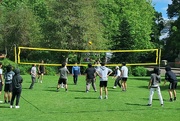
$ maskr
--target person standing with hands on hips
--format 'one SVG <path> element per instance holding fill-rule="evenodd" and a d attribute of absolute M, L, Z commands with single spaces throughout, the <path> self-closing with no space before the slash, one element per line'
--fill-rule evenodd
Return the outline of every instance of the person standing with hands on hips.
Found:
<path fill-rule="evenodd" d="M 100 95 L 99 99 L 102 99 L 102 90 L 104 89 L 102 89 L 104 86 L 105 94 L 105 99 L 108 99 L 108 88 L 107 90 L 108 77 L 113 71 L 110 69 L 106 67 L 105 68 L 105 63 L 101 63 L 101 65 L 99 69 L 97 69 L 97 72 L 96 72 L 100 78 Z"/>
<path fill-rule="evenodd" d="M 176 76 L 175 73 L 174 74 L 171 70 L 171 67 L 170 66 L 166 66 L 165 69 L 166 70 L 165 77 L 164 86 L 168 80 L 169 82 L 169 90 L 168 90 L 170 98 L 170 102 L 172 102 L 173 100 L 173 95 L 174 97 L 174 101 L 177 101 L 176 100 L 176 90 L 178 81 Z"/>

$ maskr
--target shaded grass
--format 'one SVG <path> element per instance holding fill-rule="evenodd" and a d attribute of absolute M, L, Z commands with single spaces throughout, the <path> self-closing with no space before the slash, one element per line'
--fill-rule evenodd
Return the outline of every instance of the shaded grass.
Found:
<path fill-rule="evenodd" d="M 180 96 L 179 89 L 177 91 L 177 102 L 168 102 L 169 96 L 167 90 L 167 86 L 161 87 L 164 100 L 164 107 L 160 107 L 160 105 L 157 94 L 154 94 L 153 103 L 153 107 L 147 107 L 146 105 L 148 102 L 149 91 L 147 88 L 149 77 L 130 77 L 127 82 L 128 86 L 127 92 L 121 92 L 121 88 L 112 89 L 114 81 L 114 79 L 109 78 L 108 87 L 109 95 L 109 99 L 98 99 L 99 95 L 99 89 L 97 93 L 93 91 L 92 86 L 89 93 L 85 93 L 85 76 L 79 76 L 78 85 L 74 85 L 71 76 L 69 76 L 68 88 L 68 92 L 61 88 L 59 92 L 56 92 L 56 88 L 58 76 L 45 76 L 42 84 L 36 82 L 33 90 L 28 90 L 31 80 L 30 75 L 23 75 L 24 80 L 23 87 L 22 96 L 20 100 L 20 109 L 9 109 L 9 104 L 0 104 L 0 111 L 1 115 L 0 120 L 5 121 L 15 121 L 13 120 L 22 121 L 33 121 L 38 120 L 43 121 L 47 121 L 51 120 L 54 121 L 58 120 L 69 121 L 75 120 L 80 121 L 102 121 L 100 120 L 109 121 L 109 120 L 116 121 L 140 121 L 152 121 L 150 120 L 157 121 L 161 120 L 166 121 L 172 120 L 175 121 L 180 121 L 179 113 L 180 109 L 180 101 L 178 100 Z M 99 86 L 99 80 L 97 80 L 96 85 Z M 1 100 L 3 100 L 3 93 L 0 97 Z"/>

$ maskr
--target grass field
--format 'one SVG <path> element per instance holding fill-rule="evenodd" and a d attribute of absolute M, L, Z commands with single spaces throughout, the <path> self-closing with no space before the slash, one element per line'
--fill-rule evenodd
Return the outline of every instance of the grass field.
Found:
<path fill-rule="evenodd" d="M 158 98 L 157 93 L 154 94 L 153 103 L 153 107 L 147 107 L 149 92 L 147 88 L 149 77 L 129 77 L 127 84 L 128 84 L 128 88 L 127 92 L 121 92 L 121 88 L 112 89 L 114 81 L 114 79 L 109 78 L 108 87 L 109 94 L 108 99 L 98 99 L 99 95 L 99 90 L 96 92 L 93 91 L 92 86 L 89 93 L 85 93 L 85 85 L 84 76 L 79 76 L 78 84 L 74 85 L 72 80 L 72 76 L 69 76 L 68 88 L 68 92 L 61 88 L 59 92 L 56 92 L 56 88 L 58 76 L 45 76 L 42 84 L 36 82 L 32 90 L 28 89 L 31 81 L 30 75 L 23 75 L 24 80 L 23 85 L 22 96 L 20 100 L 20 109 L 10 109 L 8 104 L 0 104 L 0 120 L 3 121 L 60 121 L 58 120 L 65 121 L 180 121 L 180 117 L 179 113 L 180 109 L 180 88 L 177 89 L 177 101 L 173 102 L 169 102 L 169 96 L 167 91 L 168 85 L 161 87 L 162 95 L 164 99 L 164 107 L 161 107 Z M 0 100 L 3 100 L 4 91 L 0 97 Z M 99 80 L 97 80 L 96 84 L 98 88 Z"/>

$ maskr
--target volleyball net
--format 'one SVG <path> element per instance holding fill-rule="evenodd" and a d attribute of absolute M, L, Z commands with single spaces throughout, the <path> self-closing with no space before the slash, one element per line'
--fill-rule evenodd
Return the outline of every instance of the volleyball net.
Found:
<path fill-rule="evenodd" d="M 93 64 L 98 60 L 105 62 L 106 62 L 106 66 L 121 66 L 121 63 L 125 61 L 123 60 L 126 59 L 126 65 L 132 66 L 133 65 L 138 66 L 143 65 L 141 66 L 150 65 L 156 65 L 160 64 L 161 51 L 158 49 L 153 49 L 133 50 L 78 50 L 58 49 L 40 48 L 26 47 L 19 47 L 15 49 L 15 61 L 19 64 L 40 64 L 40 60 L 44 60 L 45 61 L 44 65 L 51 66 L 61 66 L 62 61 L 63 62 L 67 62 L 67 66 L 75 66 L 74 62 L 81 62 L 77 64 L 79 65 L 77 66 L 87 66 L 88 62 Z M 133 58 L 133 63 L 132 61 Z"/>

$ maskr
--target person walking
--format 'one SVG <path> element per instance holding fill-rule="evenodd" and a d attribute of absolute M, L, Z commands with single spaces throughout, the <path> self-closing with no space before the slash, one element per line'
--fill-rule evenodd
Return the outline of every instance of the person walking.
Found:
<path fill-rule="evenodd" d="M 160 71 L 158 67 L 155 67 L 153 73 L 151 74 L 151 78 L 149 82 L 148 89 L 150 89 L 149 101 L 147 106 L 152 106 L 152 101 L 154 93 L 154 91 L 157 91 L 161 106 L 163 106 L 163 100 L 159 84 L 160 84 L 161 80 L 160 73 Z"/>
<path fill-rule="evenodd" d="M 108 88 L 107 90 L 108 77 L 113 71 L 105 66 L 105 63 L 101 63 L 101 65 L 99 69 L 98 68 L 97 73 L 100 78 L 100 97 L 98 98 L 102 99 L 102 94 L 103 88 L 104 86 L 105 94 L 105 99 L 108 99 Z"/>
<path fill-rule="evenodd" d="M 72 67 L 72 72 L 74 84 L 76 85 L 78 80 L 78 75 L 80 75 L 80 67 L 76 65 L 78 64 L 76 63 L 75 62 L 75 66 Z"/>
<path fill-rule="evenodd" d="M 36 81 L 36 76 L 37 72 L 36 68 L 36 64 L 33 64 L 31 68 L 31 79 L 32 81 L 30 86 L 29 89 L 33 89 L 34 84 Z"/>
<path fill-rule="evenodd" d="M 92 86 L 95 92 L 97 92 L 96 86 L 95 83 L 96 78 L 95 80 L 96 76 L 96 70 L 93 66 L 92 68 L 92 64 L 90 63 L 89 62 L 88 67 L 85 71 L 86 81 L 86 92 L 89 92 L 91 83 L 92 85 Z"/>
<path fill-rule="evenodd" d="M 164 86 L 168 80 L 169 82 L 169 90 L 168 90 L 170 98 L 170 102 L 172 102 L 173 101 L 173 97 L 174 97 L 174 101 L 177 101 L 176 100 L 176 90 L 178 81 L 176 76 L 174 72 L 171 71 L 171 67 L 170 66 L 166 66 L 165 69 L 166 70 L 165 77 Z"/>
<path fill-rule="evenodd" d="M 44 61 L 42 60 L 40 65 L 39 63 L 38 70 L 38 83 L 40 79 L 40 83 L 44 82 L 43 81 L 44 73 L 45 75 L 45 70 Z"/>
<path fill-rule="evenodd" d="M 120 71 L 118 66 L 116 66 L 115 71 L 114 77 L 112 77 L 116 79 L 115 80 L 114 84 L 113 89 L 117 88 L 117 84 L 121 89 L 120 79 L 121 81 L 121 71 Z"/>
<path fill-rule="evenodd" d="M 128 69 L 125 62 L 123 62 L 122 65 L 121 70 L 122 84 L 122 91 L 126 91 L 127 89 L 127 85 L 128 73 Z"/>
<path fill-rule="evenodd" d="M 66 92 L 68 88 L 67 83 L 67 77 L 68 79 L 67 75 L 69 72 L 69 71 L 66 66 L 66 63 L 62 63 L 62 67 L 59 69 L 60 75 L 58 82 L 57 88 L 57 92 L 58 92 L 61 84 L 63 83 L 65 90 Z"/>
<path fill-rule="evenodd" d="M 2 89 L 4 84 L 3 75 L 2 62 L 0 62 L 0 94 L 1 96 Z M 1 104 L 3 101 L 0 101 Z"/>
<path fill-rule="evenodd" d="M 12 95 L 12 80 L 15 73 L 12 71 L 12 67 L 13 66 L 9 65 L 6 67 L 6 71 L 4 75 L 5 82 L 4 93 L 5 91 L 4 96 L 4 103 L 10 103 Z"/>
<path fill-rule="evenodd" d="M 16 104 L 15 108 L 20 108 L 19 103 L 22 90 L 22 85 L 23 79 L 20 75 L 20 70 L 19 69 L 15 69 L 14 72 L 15 74 L 12 80 L 12 96 L 10 104 L 10 108 L 13 108 L 13 106 L 15 98 L 16 98 L 16 101 L 15 106 Z"/>

